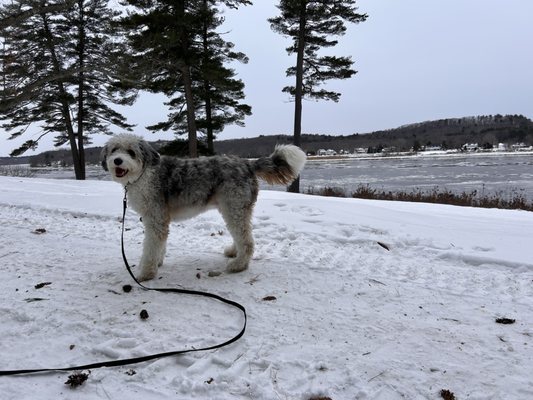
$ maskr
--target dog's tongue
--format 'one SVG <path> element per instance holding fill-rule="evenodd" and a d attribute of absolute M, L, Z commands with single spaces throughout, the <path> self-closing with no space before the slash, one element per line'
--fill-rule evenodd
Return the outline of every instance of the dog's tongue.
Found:
<path fill-rule="evenodd" d="M 119 178 L 124 176 L 125 175 L 127 171 L 126 170 L 119 167 L 116 167 L 115 169 L 115 173 L 118 178 L 119 176 Z"/>

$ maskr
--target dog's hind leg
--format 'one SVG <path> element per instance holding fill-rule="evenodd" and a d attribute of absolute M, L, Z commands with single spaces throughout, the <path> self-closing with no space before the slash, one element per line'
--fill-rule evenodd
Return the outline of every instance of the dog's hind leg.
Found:
<path fill-rule="evenodd" d="M 237 249 L 235 243 L 234 243 L 229 246 L 227 246 L 224 250 L 224 255 L 229 258 L 233 258 L 237 256 Z"/>
<path fill-rule="evenodd" d="M 252 216 L 253 205 L 224 205 L 219 208 L 234 242 L 231 246 L 227 247 L 224 254 L 229 257 L 236 257 L 228 262 L 226 270 L 229 272 L 239 272 L 248 268 L 248 265 L 254 251 L 254 242 L 252 232 L 251 220 Z"/>
<path fill-rule="evenodd" d="M 158 262 L 158 267 L 161 267 L 163 264 L 166 252 L 166 240 L 165 238 L 163 247 L 159 255 Z"/>
<path fill-rule="evenodd" d="M 140 271 L 138 277 L 139 282 L 152 279 L 156 276 L 158 267 L 162 264 L 166 246 L 166 242 L 168 235 L 168 223 L 157 223 L 143 216 L 143 220 L 145 231 L 145 235 L 143 243 L 143 252 L 140 263 Z"/>

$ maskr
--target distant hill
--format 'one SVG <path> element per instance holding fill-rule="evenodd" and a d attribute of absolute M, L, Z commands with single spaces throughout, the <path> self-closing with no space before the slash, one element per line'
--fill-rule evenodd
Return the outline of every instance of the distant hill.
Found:
<path fill-rule="evenodd" d="M 453 149 L 460 148 L 467 143 L 477 143 L 481 147 L 490 147 L 499 143 L 512 144 L 521 142 L 527 145 L 533 145 L 533 121 L 523 115 L 491 115 L 482 116 L 444 119 L 411 124 L 392 129 L 363 134 L 357 134 L 340 136 L 313 134 L 302 134 L 302 148 L 309 153 L 314 153 L 321 149 L 331 149 L 339 152 L 343 150 L 353 152 L 357 149 L 363 149 L 367 151 L 379 151 L 392 148 L 398 151 L 410 151 L 413 147 L 432 146 L 440 146 L 446 149 Z M 229 154 L 252 158 L 270 154 L 276 144 L 292 143 L 292 136 L 287 134 L 277 135 L 263 135 L 253 138 L 223 140 L 215 141 L 215 150 L 217 154 Z M 71 156 L 69 150 L 63 150 L 47 151 L 35 156 L 11 158 L 7 157 L 0 158 L 0 164 L 23 164 L 42 165 L 58 163 L 66 165 L 71 165 Z M 86 159 L 89 164 L 99 163 L 101 147 L 86 148 Z M 157 149 L 169 142 L 160 141 L 152 143 Z"/>
<path fill-rule="evenodd" d="M 313 153 L 321 149 L 346 150 L 352 153 L 355 149 L 362 148 L 368 150 L 388 148 L 394 148 L 398 151 L 407 151 L 417 146 L 440 146 L 446 149 L 453 149 L 460 148 L 467 143 L 478 143 L 480 147 L 488 147 L 502 143 L 510 144 L 522 142 L 528 145 L 533 145 L 533 121 L 521 115 L 495 115 L 435 120 L 406 125 L 393 129 L 378 131 L 366 134 L 356 134 L 344 136 L 338 136 L 307 134 L 302 134 L 302 148 L 307 152 Z M 222 154 L 234 154 L 246 157 L 254 157 L 269 154 L 276 144 L 290 143 L 293 138 L 289 135 L 272 135 L 255 138 L 215 141 L 215 152 Z"/>
<path fill-rule="evenodd" d="M 0 157 L 0 165 L 15 165 L 30 164 L 30 157 L 32 156 L 22 156 L 20 157 Z"/>

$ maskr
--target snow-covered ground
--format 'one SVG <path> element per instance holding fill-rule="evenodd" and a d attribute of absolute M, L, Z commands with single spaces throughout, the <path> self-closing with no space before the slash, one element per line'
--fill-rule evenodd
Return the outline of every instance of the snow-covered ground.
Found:
<path fill-rule="evenodd" d="M 165 265 L 160 270 L 160 278 L 149 284 L 210 291 L 242 303 L 250 313 L 246 335 L 235 344 L 219 350 L 163 359 L 127 367 L 92 370 L 86 383 L 74 389 L 64 384 L 69 373 L 56 373 L 0 378 L 0 399 L 291 399 L 306 400 L 320 396 L 333 399 L 440 399 L 443 388 L 455 394 L 456 399 L 533 399 L 533 212 L 464 208 L 450 206 L 316 197 L 263 190 L 256 207 L 254 221 L 256 253 L 248 271 L 209 277 L 208 271 L 223 271 L 225 263 L 222 250 L 231 241 L 220 216 L 214 211 L 172 226 Z M 121 186 L 112 182 L 14 178 L 0 177 L 0 355 L 0 369 L 59 367 L 215 344 L 237 334 L 243 321 L 240 312 L 209 299 L 144 291 L 135 287 L 127 294 L 121 286 L 132 283 L 122 263 L 120 248 Z M 131 263 L 136 263 L 141 252 L 142 226 L 131 209 L 127 215 L 126 249 Z M 516 319 L 514 324 L 497 324 L 496 318 Z M 148 320 L 138 318 L 142 308 L 149 312 Z"/>

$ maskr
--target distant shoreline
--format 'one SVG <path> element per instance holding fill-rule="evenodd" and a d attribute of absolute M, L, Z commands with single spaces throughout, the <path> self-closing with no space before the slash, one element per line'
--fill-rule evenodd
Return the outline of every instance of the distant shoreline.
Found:
<path fill-rule="evenodd" d="M 363 154 L 348 154 L 329 156 L 307 156 L 307 161 L 337 161 L 357 159 L 371 160 L 374 159 L 393 159 L 416 158 L 428 158 L 433 157 L 437 158 L 444 157 L 462 157 L 499 156 L 522 156 L 533 155 L 533 151 L 504 151 L 470 152 L 448 151 L 432 151 L 430 152 L 423 152 L 411 153 L 407 152 L 403 153 L 393 153 L 385 154 L 381 153 Z"/>

